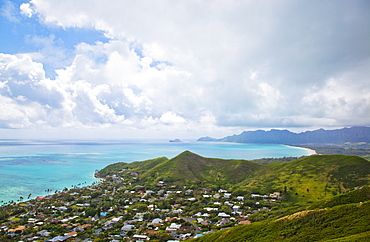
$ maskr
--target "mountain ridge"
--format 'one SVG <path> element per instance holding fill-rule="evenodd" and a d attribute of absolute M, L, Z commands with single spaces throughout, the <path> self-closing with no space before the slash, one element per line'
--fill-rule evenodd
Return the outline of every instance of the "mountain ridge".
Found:
<path fill-rule="evenodd" d="M 285 144 L 289 145 L 298 144 L 314 144 L 337 143 L 345 143 L 349 142 L 352 143 L 363 142 L 370 143 L 370 127 L 362 126 L 354 126 L 354 127 L 331 130 L 320 129 L 312 131 L 307 131 L 299 133 L 295 133 L 288 130 L 282 130 L 272 129 L 268 131 L 261 130 L 249 131 L 244 131 L 238 135 L 227 136 L 223 138 L 219 139 L 208 137 L 201 137 L 196 141 L 209 141 L 224 142 L 247 143 L 260 143 L 267 144 L 265 143 L 276 144 Z"/>

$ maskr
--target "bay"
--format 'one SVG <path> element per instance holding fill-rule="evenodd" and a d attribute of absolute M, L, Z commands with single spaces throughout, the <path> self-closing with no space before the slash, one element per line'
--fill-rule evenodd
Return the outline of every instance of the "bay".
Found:
<path fill-rule="evenodd" d="M 186 150 L 196 153 L 202 156 L 209 157 L 231 159 L 243 159 L 250 160 L 268 157 L 278 158 L 282 157 L 310 155 L 312 151 L 306 149 L 282 145 L 262 144 L 245 144 L 214 142 L 198 142 L 194 141 L 180 142 L 170 142 L 162 140 L 150 141 L 99 141 L 95 142 L 87 141 L 31 141 L 9 140 L 0 140 L 0 204 L 10 201 L 20 201 L 21 197 L 25 198 L 45 195 L 68 187 L 90 185 L 98 180 L 93 177 L 94 171 L 104 168 L 106 165 L 122 161 L 127 163 L 162 157 L 172 158 Z"/>

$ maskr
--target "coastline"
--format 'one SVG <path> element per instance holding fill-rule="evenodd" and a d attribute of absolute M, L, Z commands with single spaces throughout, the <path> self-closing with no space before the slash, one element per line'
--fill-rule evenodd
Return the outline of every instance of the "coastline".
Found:
<path fill-rule="evenodd" d="M 297 146 L 289 145 L 283 145 L 285 146 L 295 148 L 304 149 L 302 150 L 306 150 L 310 153 L 307 155 L 305 156 L 318 155 L 318 153 L 314 150 L 309 148 Z"/>
<path fill-rule="evenodd" d="M 263 157 L 279 157 L 279 153 L 274 154 L 274 149 L 266 156 L 264 152 L 270 148 L 269 145 L 234 143 L 226 143 L 218 142 L 212 143 L 190 142 L 176 143 L 176 145 L 167 141 L 166 143 L 124 143 L 108 145 L 96 144 L 83 145 L 67 144 L 29 144 L 21 142 L 4 145 L 0 145 L 1 158 L 5 158 L 2 163 L 2 169 L 0 175 L 0 184 L 3 188 L 0 192 L 0 206 L 4 203 L 11 201 L 16 201 L 31 194 L 31 198 L 38 196 L 44 196 L 49 193 L 45 190 L 59 191 L 71 187 L 91 184 L 95 182 L 100 182 L 99 178 L 94 177 L 94 171 L 99 170 L 112 163 L 119 162 L 124 162 L 129 163 L 135 161 L 141 161 L 164 156 L 173 158 L 181 152 L 188 150 L 206 157 L 210 157 L 224 159 L 240 159 L 251 160 Z M 295 149 L 283 155 L 296 157 L 315 153 L 312 151 L 308 152 L 301 149 L 302 150 Z"/>

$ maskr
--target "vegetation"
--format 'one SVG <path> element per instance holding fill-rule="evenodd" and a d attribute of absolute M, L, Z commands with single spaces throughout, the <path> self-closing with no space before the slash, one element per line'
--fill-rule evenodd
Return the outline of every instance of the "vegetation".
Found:
<path fill-rule="evenodd" d="M 347 191 L 353 187 L 369 184 L 369 180 L 370 162 L 356 156 L 328 155 L 316 155 L 285 163 L 281 163 L 268 165 L 255 174 L 255 177 L 247 179 L 240 184 L 252 192 L 261 193 L 265 193 L 271 190 L 280 191 L 284 197 L 286 201 L 305 203 L 315 202 Z"/>
<path fill-rule="evenodd" d="M 265 165 L 269 164 L 280 163 L 287 162 L 299 159 L 304 157 L 285 157 L 281 158 L 266 158 L 256 159 L 252 161 L 254 162 Z"/>
<path fill-rule="evenodd" d="M 220 186 L 231 186 L 244 180 L 246 177 L 251 176 L 263 166 L 252 161 L 240 160 L 228 160 L 212 158 L 205 158 L 191 152 L 186 151 L 172 159 L 162 158 L 140 162 L 136 162 L 128 164 L 124 163 L 119 163 L 110 165 L 98 172 L 101 177 L 103 177 L 116 169 L 120 170 L 127 168 L 125 171 L 120 174 L 121 177 L 126 178 L 132 177 L 133 174 L 137 173 L 136 180 L 143 185 L 155 185 L 157 182 L 162 181 L 172 185 L 193 185 L 198 184 Z"/>
<path fill-rule="evenodd" d="M 205 235 L 193 241 L 226 241 L 230 242 L 243 241 L 369 241 L 370 235 L 370 225 L 369 221 L 370 203 L 369 185 L 358 190 L 356 190 L 345 195 L 340 195 L 326 202 L 329 204 L 335 205 L 339 200 L 342 201 L 343 196 L 349 201 L 358 201 L 362 200 L 361 202 L 351 203 L 311 210 L 305 210 L 283 217 L 276 219 L 270 219 L 266 221 L 254 223 L 250 225 L 240 226 L 208 235 Z M 358 196 L 359 193 L 365 195 Z"/>
<path fill-rule="evenodd" d="M 364 186 L 359 188 L 342 195 L 336 196 L 331 199 L 323 201 L 318 202 L 315 204 L 309 207 L 309 209 L 326 208 L 331 208 L 336 206 L 354 203 L 359 203 L 361 202 L 370 200 L 370 186 Z"/>
<path fill-rule="evenodd" d="M 109 165 L 103 169 L 98 172 L 100 173 L 98 173 L 100 177 L 104 177 L 115 174 L 118 172 L 128 170 L 132 170 L 133 172 L 141 170 L 148 170 L 165 161 L 168 160 L 166 157 L 161 157 L 155 159 L 147 160 L 142 162 L 124 163 L 125 162 L 116 163 Z"/>
<path fill-rule="evenodd" d="M 306 211 L 294 215 L 297 217 L 291 218 L 288 217 L 283 219 L 270 222 L 263 222 L 255 223 L 250 226 L 243 226 L 237 227 L 226 232 L 222 231 L 211 235 L 202 237 L 195 241 L 274 241 L 316 241 L 325 240 L 368 232 L 370 228 L 368 221 L 368 214 L 370 211 L 370 203 L 366 202 L 362 206 L 352 205 L 341 206 L 326 210 L 318 210 Z"/>
<path fill-rule="evenodd" d="M 370 160 L 370 143 L 363 142 L 351 143 L 347 142 L 349 143 L 337 144 L 314 144 L 300 145 L 296 145 L 299 146 L 315 150 L 318 154 L 322 154 L 329 155 L 333 154 L 352 155 L 359 156 L 364 158 L 368 160 Z"/>
<path fill-rule="evenodd" d="M 134 241 L 136 236 L 145 236 L 153 241 L 181 240 L 190 239 L 202 234 L 196 241 L 368 241 L 370 237 L 369 213 L 370 209 L 370 162 L 360 157 L 340 155 L 317 155 L 296 159 L 284 158 L 278 163 L 273 159 L 266 165 L 244 160 L 227 160 L 202 157 L 186 150 L 171 160 L 164 157 L 140 162 L 112 164 L 97 172 L 96 176 L 101 178 L 101 182 L 91 186 L 77 187 L 27 201 L 11 202 L 0 208 L 0 241 L 45 241 L 53 238 L 62 241 Z"/>
<path fill-rule="evenodd" d="M 138 183 L 142 185 L 156 185 L 160 180 L 170 185 L 203 185 L 228 188 L 233 191 L 237 191 L 242 194 L 253 193 L 259 193 L 263 194 L 275 191 L 280 192 L 286 202 L 293 202 L 305 204 L 322 200 L 347 191 L 353 187 L 368 184 L 370 183 L 370 162 L 357 156 L 329 155 L 316 155 L 303 158 L 282 163 L 275 163 L 267 165 L 262 165 L 255 162 L 243 160 L 228 160 L 209 158 L 205 158 L 191 152 L 186 151 L 172 159 L 162 158 L 129 164 L 119 163 L 108 166 L 99 172 L 100 175 L 109 174 L 114 170 L 128 168 L 119 174 L 122 178 L 128 179 L 132 179 L 132 175 L 136 174 L 135 178 Z"/>

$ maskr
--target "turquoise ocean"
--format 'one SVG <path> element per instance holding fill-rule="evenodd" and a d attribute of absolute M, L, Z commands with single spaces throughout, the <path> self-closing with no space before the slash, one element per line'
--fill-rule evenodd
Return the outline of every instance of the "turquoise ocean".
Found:
<path fill-rule="evenodd" d="M 191 141 L 178 143 L 165 141 L 104 141 L 100 142 L 82 141 L 31 141 L 9 140 L 0 140 L 0 204 L 10 201 L 20 201 L 20 197 L 27 198 L 31 194 L 30 198 L 46 195 L 57 190 L 61 190 L 75 186 L 83 186 L 90 185 L 98 180 L 93 177 L 95 171 L 104 168 L 106 165 L 122 161 L 127 163 L 162 157 L 172 158 L 186 150 L 193 152 L 206 157 L 240 159 L 250 160 L 269 157 L 279 158 L 284 157 L 309 155 L 313 152 L 306 149 L 282 145 L 258 144 L 244 144 L 213 142 L 201 142 Z"/>

